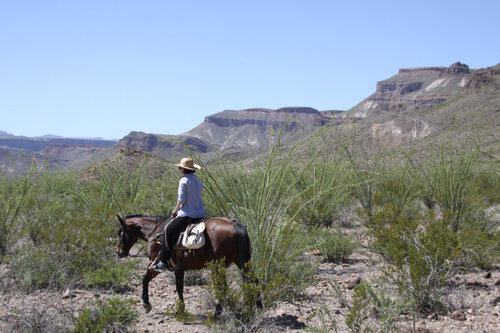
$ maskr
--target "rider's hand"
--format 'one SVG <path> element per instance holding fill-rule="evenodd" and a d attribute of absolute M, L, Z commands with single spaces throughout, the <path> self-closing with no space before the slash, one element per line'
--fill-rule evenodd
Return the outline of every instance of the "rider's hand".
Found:
<path fill-rule="evenodd" d="M 178 211 L 177 210 L 173 210 L 175 211 L 172 211 L 172 216 L 174 219 L 177 215 Z"/>

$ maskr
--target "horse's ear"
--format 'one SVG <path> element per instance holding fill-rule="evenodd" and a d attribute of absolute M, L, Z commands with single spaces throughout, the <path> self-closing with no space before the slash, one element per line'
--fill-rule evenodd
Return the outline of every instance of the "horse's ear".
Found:
<path fill-rule="evenodd" d="M 121 218 L 118 214 L 117 216 L 118 220 L 120 223 L 123 229 L 127 229 L 127 226 L 123 218 Z"/>

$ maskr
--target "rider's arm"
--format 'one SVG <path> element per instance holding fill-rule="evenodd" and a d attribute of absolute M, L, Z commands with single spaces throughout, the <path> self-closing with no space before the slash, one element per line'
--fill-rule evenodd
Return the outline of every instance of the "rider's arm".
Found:
<path fill-rule="evenodd" d="M 174 210 L 171 214 L 175 217 L 185 201 L 186 201 L 186 183 L 185 183 L 182 178 L 179 182 L 178 193 L 178 198 L 175 209 Z"/>
<path fill-rule="evenodd" d="M 178 201 L 174 210 L 172 213 L 173 216 L 175 217 L 182 206 L 182 203 L 179 201 Z"/>

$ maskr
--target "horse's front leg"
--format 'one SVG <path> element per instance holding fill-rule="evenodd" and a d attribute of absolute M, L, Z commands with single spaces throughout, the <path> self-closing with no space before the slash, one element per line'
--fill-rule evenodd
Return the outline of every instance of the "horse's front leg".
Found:
<path fill-rule="evenodd" d="M 149 301 L 149 283 L 154 277 L 158 275 L 158 272 L 157 272 L 153 270 L 148 268 L 145 274 L 144 274 L 142 282 L 143 288 L 142 294 L 143 306 L 147 314 L 151 309 L 152 307 Z"/>
<path fill-rule="evenodd" d="M 175 270 L 174 272 L 175 276 L 176 290 L 178 294 L 179 298 L 183 303 L 184 301 L 183 297 L 184 277 L 184 270 Z"/>

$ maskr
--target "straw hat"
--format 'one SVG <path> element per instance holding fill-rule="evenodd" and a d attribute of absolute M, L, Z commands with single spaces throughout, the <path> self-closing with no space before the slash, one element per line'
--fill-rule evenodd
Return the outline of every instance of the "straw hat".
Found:
<path fill-rule="evenodd" d="M 182 158 L 179 164 L 177 164 L 175 165 L 181 168 L 190 170 L 201 169 L 201 167 L 197 164 L 194 163 L 193 159 L 189 158 Z"/>

